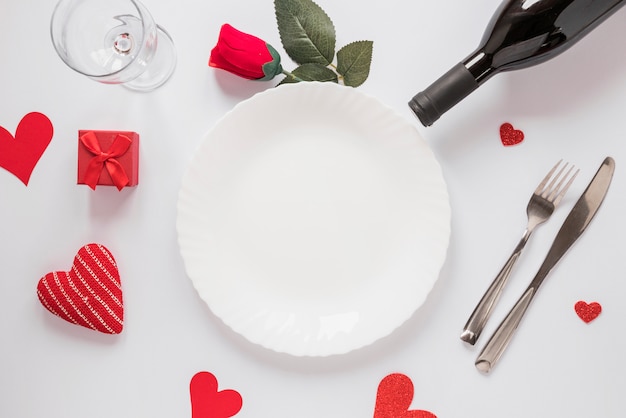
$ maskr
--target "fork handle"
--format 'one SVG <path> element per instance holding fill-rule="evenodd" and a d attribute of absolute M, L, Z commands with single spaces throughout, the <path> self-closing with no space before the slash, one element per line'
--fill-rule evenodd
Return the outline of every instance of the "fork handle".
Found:
<path fill-rule="evenodd" d="M 532 232 L 533 228 L 530 227 L 525 230 L 523 235 L 513 252 L 487 290 L 477 305 L 467 321 L 460 336 L 461 340 L 473 345 L 476 343 L 499 298 L 515 264 L 520 256 L 522 251 Z"/>
<path fill-rule="evenodd" d="M 461 340 L 474 345 L 478 339 L 500 296 L 514 266 L 521 253 L 522 252 L 514 252 L 509 258 L 484 294 L 467 321 L 460 336 Z"/>
<path fill-rule="evenodd" d="M 522 295 L 491 337 L 475 361 L 475 365 L 478 370 L 485 373 L 489 373 L 499 359 L 511 340 L 531 302 L 537 290 L 538 286 L 531 284 Z"/>

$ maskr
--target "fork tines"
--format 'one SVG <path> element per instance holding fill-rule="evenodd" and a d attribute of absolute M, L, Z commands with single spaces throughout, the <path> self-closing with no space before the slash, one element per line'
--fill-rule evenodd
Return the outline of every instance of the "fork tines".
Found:
<path fill-rule="evenodd" d="M 555 176 L 554 174 L 557 170 L 563 161 L 561 158 L 557 163 L 549 172 L 536 189 L 535 193 L 540 195 L 546 199 L 553 202 L 555 206 L 559 204 L 560 201 L 572 183 L 579 171 L 578 169 L 570 176 L 574 166 L 566 162 L 559 170 Z M 562 184 L 569 178 L 569 179 L 565 185 Z"/>

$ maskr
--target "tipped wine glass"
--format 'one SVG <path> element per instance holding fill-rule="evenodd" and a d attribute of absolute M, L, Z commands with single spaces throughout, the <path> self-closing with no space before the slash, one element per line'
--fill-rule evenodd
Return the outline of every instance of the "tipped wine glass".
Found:
<path fill-rule="evenodd" d="M 120 84 L 130 89 L 140 91 L 151 91 L 164 84 L 172 76 L 176 63 L 176 53 L 172 39 L 166 31 L 156 24 L 149 12 L 142 4 L 134 0 L 60 0 L 56 6 L 52 16 L 50 29 L 53 44 L 59 56 L 72 69 L 94 80 L 108 84 Z"/>

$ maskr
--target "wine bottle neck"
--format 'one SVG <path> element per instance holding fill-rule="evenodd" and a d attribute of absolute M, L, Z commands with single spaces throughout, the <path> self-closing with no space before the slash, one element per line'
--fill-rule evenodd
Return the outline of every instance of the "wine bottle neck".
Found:
<path fill-rule="evenodd" d="M 413 97 L 409 104 L 424 126 L 429 126 L 433 123 L 444 113 L 459 102 L 492 76 L 497 73 L 498 69 L 494 67 L 491 55 L 479 49 L 470 55 L 462 62 L 455 66 L 426 89 Z"/>
<path fill-rule="evenodd" d="M 476 89 L 479 85 L 476 81 L 472 73 L 461 63 L 456 65 L 422 92 L 416 94 L 408 104 L 416 115 L 425 126 L 429 126 L 433 123 L 444 113 Z"/>
<path fill-rule="evenodd" d="M 493 65 L 493 60 L 490 54 L 488 54 L 479 49 L 467 57 L 462 63 L 472 75 L 478 84 L 480 85 L 497 73 L 497 69 Z"/>

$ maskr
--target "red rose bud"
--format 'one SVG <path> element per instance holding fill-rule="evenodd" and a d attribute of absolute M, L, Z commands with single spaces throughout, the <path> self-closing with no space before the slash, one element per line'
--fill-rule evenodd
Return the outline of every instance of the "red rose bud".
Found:
<path fill-rule="evenodd" d="M 217 45 L 212 49 L 208 65 L 211 67 L 222 69 L 228 71 L 241 77 L 253 80 L 270 80 L 283 71 L 280 62 L 280 56 L 276 50 L 270 45 L 264 41 L 252 35 L 247 34 L 240 31 L 228 24 L 224 24 L 221 28 L 218 39 Z"/>

